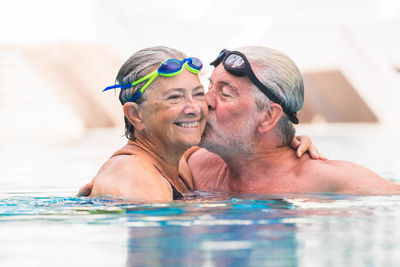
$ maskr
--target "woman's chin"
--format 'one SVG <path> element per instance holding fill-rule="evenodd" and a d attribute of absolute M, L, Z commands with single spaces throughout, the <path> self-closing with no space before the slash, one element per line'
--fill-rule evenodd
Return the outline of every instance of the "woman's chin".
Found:
<path fill-rule="evenodd" d="M 201 137 L 199 136 L 195 138 L 185 138 L 184 140 L 180 140 L 182 141 L 181 144 L 187 148 L 189 148 L 193 146 L 195 146 L 199 144 L 201 140 Z"/>

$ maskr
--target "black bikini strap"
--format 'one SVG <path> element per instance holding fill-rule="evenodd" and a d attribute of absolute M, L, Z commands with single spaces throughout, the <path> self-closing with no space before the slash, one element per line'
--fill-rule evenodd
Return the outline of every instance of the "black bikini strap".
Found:
<path fill-rule="evenodd" d="M 179 174 L 178 177 L 181 179 L 185 186 L 188 191 L 192 190 L 191 189 L 191 188 L 184 178 Z"/>
<path fill-rule="evenodd" d="M 173 200 L 180 200 L 184 198 L 183 196 L 175 187 L 162 173 L 157 166 L 153 164 L 153 165 L 164 178 L 168 181 L 171 186 L 173 194 Z M 186 186 L 186 181 L 185 184 Z"/>

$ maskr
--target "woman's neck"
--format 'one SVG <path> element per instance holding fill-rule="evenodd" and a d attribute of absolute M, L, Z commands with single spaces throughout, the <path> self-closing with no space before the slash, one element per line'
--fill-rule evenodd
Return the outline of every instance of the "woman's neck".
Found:
<path fill-rule="evenodd" d="M 158 140 L 152 140 L 152 139 L 140 134 L 135 134 L 136 140 L 134 141 L 145 147 L 163 161 L 169 165 L 173 166 L 177 168 L 178 168 L 180 160 L 186 150 L 185 148 L 180 148 L 168 146 L 162 142 Z"/>

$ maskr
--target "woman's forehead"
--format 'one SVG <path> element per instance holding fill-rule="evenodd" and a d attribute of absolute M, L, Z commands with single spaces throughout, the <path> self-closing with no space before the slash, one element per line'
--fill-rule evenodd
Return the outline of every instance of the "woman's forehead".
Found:
<path fill-rule="evenodd" d="M 157 77 L 156 82 L 155 80 L 154 87 L 156 88 L 160 91 L 167 91 L 175 89 L 178 89 L 193 90 L 203 86 L 200 82 L 198 75 L 196 75 L 186 70 L 185 70 L 176 76 L 172 77 L 163 77 L 161 76 Z"/>

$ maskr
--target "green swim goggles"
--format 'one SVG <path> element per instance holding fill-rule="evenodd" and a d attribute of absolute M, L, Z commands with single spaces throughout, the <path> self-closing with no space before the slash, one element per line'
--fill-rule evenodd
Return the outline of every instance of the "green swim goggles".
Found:
<path fill-rule="evenodd" d="M 198 58 L 194 57 L 190 57 L 182 60 L 174 59 L 168 59 L 161 63 L 157 70 L 129 84 L 124 85 L 118 84 L 104 88 L 103 92 L 108 90 L 117 88 L 121 88 L 121 90 L 129 88 L 147 80 L 149 80 L 145 84 L 128 102 L 132 102 L 136 100 L 153 81 L 160 75 L 166 77 L 171 77 L 176 76 L 182 72 L 184 65 L 187 70 L 197 75 L 201 70 L 203 66 L 202 62 Z"/>

